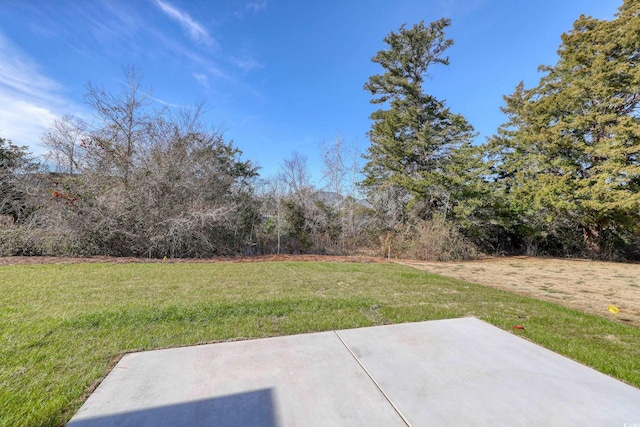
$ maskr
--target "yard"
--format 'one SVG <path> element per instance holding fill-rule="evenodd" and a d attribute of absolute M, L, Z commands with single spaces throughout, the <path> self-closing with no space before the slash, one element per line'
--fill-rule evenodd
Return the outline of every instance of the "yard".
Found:
<path fill-rule="evenodd" d="M 398 264 L 375 262 L 348 262 L 335 258 L 318 258 L 314 262 L 282 258 L 266 262 L 126 263 L 103 259 L 98 262 L 79 262 L 34 264 L 8 258 L 0 262 L 0 305 L 0 425 L 63 425 L 122 355 L 127 352 L 213 342 L 434 319 L 475 316 L 640 388 L 640 329 L 623 321 L 618 322 L 517 293 L 443 277 Z M 620 299 L 621 314 L 628 316 Z"/>

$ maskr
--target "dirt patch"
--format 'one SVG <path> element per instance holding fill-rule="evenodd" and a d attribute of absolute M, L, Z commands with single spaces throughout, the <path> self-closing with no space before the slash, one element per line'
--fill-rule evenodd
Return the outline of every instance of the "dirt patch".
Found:
<path fill-rule="evenodd" d="M 567 259 L 520 257 L 508 257 L 455 263 L 447 262 L 395 261 L 399 263 L 444 276 L 456 278 L 521 294 L 548 301 L 620 322 L 640 327 L 640 264 L 629 264 Z M 607 311 L 610 304 L 620 309 L 618 315 Z"/>
<path fill-rule="evenodd" d="M 630 264 L 548 258 L 510 257 L 463 262 L 429 262 L 402 260 L 395 260 L 394 262 L 449 277 L 460 279 L 517 293 L 548 301 L 620 322 L 640 327 L 640 264 Z M 167 259 L 169 260 L 102 256 L 83 258 L 55 257 L 0 257 L 0 265 L 35 264 L 59 263 L 64 264 L 105 262 L 112 263 L 188 263 L 298 261 L 379 263 L 389 261 L 385 259 L 364 256 L 292 255 L 281 254 L 275 255 L 211 258 L 205 259 Z M 611 305 L 618 307 L 620 311 L 617 315 L 606 310 Z"/>

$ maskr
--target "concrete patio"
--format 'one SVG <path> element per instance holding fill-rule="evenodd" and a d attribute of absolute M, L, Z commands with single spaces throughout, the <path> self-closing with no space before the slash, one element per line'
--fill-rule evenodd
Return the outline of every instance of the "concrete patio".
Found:
<path fill-rule="evenodd" d="M 102 426 L 405 426 L 607 426 L 640 425 L 640 390 L 474 318 L 464 318 L 374 327 L 196 346 L 129 354 L 124 357 L 89 398 L 68 425 L 73 427 Z"/>

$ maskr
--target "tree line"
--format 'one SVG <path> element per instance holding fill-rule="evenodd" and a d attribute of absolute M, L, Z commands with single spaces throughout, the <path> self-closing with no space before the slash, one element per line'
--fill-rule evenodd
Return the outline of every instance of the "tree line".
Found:
<path fill-rule="evenodd" d="M 120 93 L 112 93 L 90 82 L 84 99 L 99 119 L 93 125 L 68 115 L 56 121 L 43 138 L 49 156 L 45 162 L 34 159 L 26 149 L 0 137 L 0 254 L 105 255 L 151 257 L 204 257 L 239 254 L 288 253 L 376 254 L 381 256 L 447 260 L 471 258 L 481 253 L 566 256 L 634 260 L 640 259 L 640 67 L 640 2 L 626 0 L 611 21 L 581 16 L 562 38 L 556 65 L 539 67 L 544 74 L 537 85 L 526 89 L 521 82 L 505 100 L 505 123 L 482 144 L 473 144 L 476 133 L 466 118 L 451 111 L 445 102 L 425 92 L 424 83 L 432 67 L 449 65 L 446 51 L 454 42 L 445 35 L 449 19 L 401 27 L 384 38 L 385 47 L 371 59 L 383 69 L 364 84 L 378 110 L 372 113 L 365 154 L 338 135 L 321 147 L 324 188 L 312 184 L 305 157 L 293 152 L 274 177 L 261 177 L 257 166 L 241 158 L 241 151 L 203 120 L 201 105 L 181 110 L 155 108 L 138 72 L 128 67 Z"/>

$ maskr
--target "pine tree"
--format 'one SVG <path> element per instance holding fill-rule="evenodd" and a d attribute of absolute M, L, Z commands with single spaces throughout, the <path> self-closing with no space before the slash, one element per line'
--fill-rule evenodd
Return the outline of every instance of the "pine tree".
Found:
<path fill-rule="evenodd" d="M 555 226 L 574 227 L 581 235 L 584 249 L 594 256 L 605 256 L 612 251 L 615 240 L 636 234 L 640 218 L 640 123 L 639 119 L 640 87 L 640 70 L 638 62 L 640 51 L 640 1 L 626 0 L 614 20 L 605 21 L 582 16 L 575 22 L 572 31 L 563 35 L 557 65 L 540 67 L 545 73 L 536 87 L 527 90 L 520 86 L 507 101 L 506 111 L 511 121 L 504 126 L 490 144 L 499 161 L 497 173 L 516 211 L 553 231 Z"/>
<path fill-rule="evenodd" d="M 438 64 L 449 65 L 449 58 L 444 56 L 445 51 L 453 44 L 453 40 L 445 38 L 444 29 L 451 24 L 449 19 L 441 19 L 426 26 L 423 21 L 410 28 L 400 27 L 397 33 L 392 32 L 383 40 L 389 47 L 378 52 L 371 60 L 381 65 L 385 73 L 371 76 L 364 86 L 374 97 L 370 102 L 384 106 L 370 115 L 373 122 L 368 134 L 371 144 L 367 151 L 363 185 L 373 191 L 389 186 L 396 186 L 409 194 L 414 202 L 424 202 L 428 216 L 437 212 L 445 216 L 451 213 L 464 192 L 466 162 L 477 154 L 470 143 L 474 135 L 473 128 L 463 116 L 451 112 L 442 101 L 424 92 L 424 85 L 430 66 Z"/>

